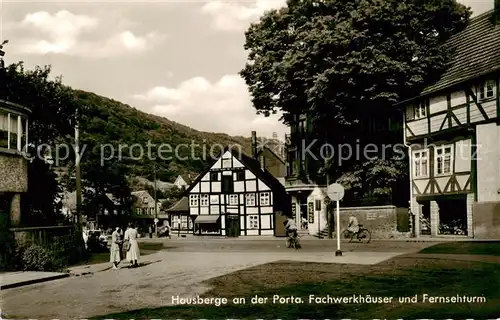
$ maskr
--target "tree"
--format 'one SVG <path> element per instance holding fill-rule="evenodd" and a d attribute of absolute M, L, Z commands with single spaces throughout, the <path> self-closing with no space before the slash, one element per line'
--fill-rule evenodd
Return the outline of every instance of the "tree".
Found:
<path fill-rule="evenodd" d="M 180 188 L 176 186 L 172 187 L 172 188 L 165 192 L 165 199 L 166 199 L 162 204 L 162 209 L 165 210 L 169 209 L 172 206 L 180 200 L 184 194 L 185 190 L 185 188 L 184 187 Z"/>
<path fill-rule="evenodd" d="M 245 34 L 246 40 L 244 47 L 248 52 L 248 62 L 240 73 L 248 85 L 257 113 L 267 115 L 278 112 L 283 114 L 282 120 L 286 124 L 292 123 L 297 114 L 307 114 L 311 121 L 312 137 L 334 145 L 345 143 L 353 145 L 356 139 L 363 138 L 362 123 L 393 116 L 396 111 L 391 107 L 395 102 L 416 95 L 429 84 L 436 81 L 449 64 L 453 51 L 444 44 L 451 36 L 465 28 L 471 13 L 470 9 L 452 0 L 289 0 L 284 8 L 270 11 L 263 15 L 258 23 L 251 25 Z M 339 177 L 348 171 L 352 174 L 360 171 L 354 167 L 360 164 L 358 160 L 341 166 L 337 163 L 332 163 L 333 176 Z M 399 167 L 391 160 L 383 164 L 393 168 Z M 324 165 L 320 161 L 314 170 Z M 374 161 L 372 165 L 383 165 Z"/>
<path fill-rule="evenodd" d="M 31 110 L 29 126 L 29 145 L 24 149 L 35 158 L 28 165 L 29 180 L 28 192 L 24 201 L 27 205 L 26 211 L 32 216 L 26 220 L 36 224 L 47 223 L 53 223 L 56 218 L 57 212 L 55 205 L 60 188 L 53 171 L 42 156 L 47 155 L 54 150 L 56 145 L 62 143 L 71 143 L 69 138 L 73 131 L 73 122 L 77 105 L 70 88 L 63 85 L 61 79 L 50 80 L 50 66 L 37 67 L 32 70 L 26 70 L 22 62 L 18 62 L 5 67 L 3 63 L 0 69 L 0 98 L 23 105 Z"/>

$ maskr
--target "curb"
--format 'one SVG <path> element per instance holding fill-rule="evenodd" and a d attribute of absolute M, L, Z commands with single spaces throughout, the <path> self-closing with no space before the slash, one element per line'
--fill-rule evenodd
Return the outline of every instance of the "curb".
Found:
<path fill-rule="evenodd" d="M 59 274 L 61 275 L 57 275 L 44 278 L 28 280 L 10 284 L 0 286 L 0 290 L 2 290 L 19 287 L 34 284 L 39 283 L 66 278 L 70 276 L 70 274 Z"/>

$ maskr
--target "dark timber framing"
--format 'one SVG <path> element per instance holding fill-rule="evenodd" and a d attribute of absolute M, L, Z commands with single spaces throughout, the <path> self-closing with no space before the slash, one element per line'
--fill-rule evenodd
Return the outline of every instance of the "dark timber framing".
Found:
<path fill-rule="evenodd" d="M 488 189 L 492 183 L 488 181 L 478 180 L 478 172 L 482 167 L 478 162 L 477 151 L 486 141 L 478 141 L 477 131 L 479 126 L 487 124 L 496 124 L 497 128 L 485 128 L 484 134 L 492 134 L 496 137 L 500 129 L 500 28 L 491 18 L 495 15 L 495 11 L 491 10 L 471 19 L 464 30 L 450 38 L 444 46 L 455 49 L 449 65 L 437 81 L 426 88 L 418 95 L 397 103 L 395 106 L 405 108 L 405 137 L 411 151 L 413 146 L 418 149 L 424 144 L 429 153 L 428 158 L 429 171 L 427 177 L 414 177 L 414 172 L 410 173 L 412 196 L 412 208 L 419 201 L 454 199 L 469 199 L 473 193 L 474 201 L 478 202 L 478 189 Z M 453 156 L 450 173 L 444 175 L 436 175 L 436 146 L 453 144 Z M 431 101 L 432 105 L 427 105 L 425 117 L 411 117 L 414 113 L 413 104 L 424 99 Z M 469 223 L 475 218 L 467 203 L 467 236 L 474 236 L 474 226 Z M 464 147 L 466 142 L 471 144 L 467 147 L 470 153 L 470 159 L 459 158 L 462 154 L 457 148 Z M 491 95 L 492 84 L 494 88 L 494 96 Z M 484 199 L 496 199 L 487 195 Z M 446 98 L 446 109 L 443 105 Z M 493 184 L 493 188 L 499 187 Z M 411 161 L 415 161 L 412 156 Z"/>
<path fill-rule="evenodd" d="M 265 230 L 265 235 L 275 235 L 275 212 L 286 212 L 289 206 L 288 197 L 283 185 L 266 170 L 262 169 L 260 164 L 257 160 L 237 151 L 226 148 L 216 160 L 194 180 L 184 194 L 189 197 L 190 211 L 192 207 L 190 195 L 197 195 L 198 199 L 197 210 L 197 215 L 218 215 L 220 226 L 218 234 L 213 235 L 228 235 L 228 215 L 237 215 L 239 228 L 237 235 L 262 235 Z M 233 184 L 233 190 L 225 191 L 223 181 L 227 175 Z M 216 195 L 218 199 L 218 212 L 216 213 L 212 210 L 215 205 L 211 200 Z M 214 188 L 214 172 L 219 175 L 216 183 L 220 184 L 220 192 Z M 258 220 L 258 226 L 250 225 L 250 216 L 256 216 Z M 268 205 L 261 202 L 263 192 L 268 195 Z M 208 196 L 208 206 L 201 204 L 201 199 L 204 195 Z M 237 204 L 230 204 L 231 195 L 237 195 Z M 255 188 L 251 192 L 246 185 L 250 182 L 255 183 Z M 247 202 L 250 194 L 254 197 L 254 204 L 250 206 Z M 246 171 L 252 173 L 255 177 L 247 177 Z M 224 162 L 230 159 L 231 163 L 224 166 Z M 269 189 L 261 189 L 262 184 L 266 185 Z M 240 185 L 239 190 L 235 190 L 236 184 Z M 243 167 L 236 164 L 237 159 Z M 219 160 L 220 166 L 215 167 Z M 208 175 L 209 181 L 204 177 Z M 205 187 L 208 182 L 209 188 Z M 229 172 L 231 174 L 223 174 Z"/>

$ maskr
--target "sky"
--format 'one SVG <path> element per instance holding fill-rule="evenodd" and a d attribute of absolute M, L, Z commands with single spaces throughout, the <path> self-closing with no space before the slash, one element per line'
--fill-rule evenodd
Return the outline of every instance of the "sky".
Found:
<path fill-rule="evenodd" d="M 250 136 L 250 132 L 255 130 L 259 136 L 271 137 L 275 131 L 281 138 L 288 130 L 279 120 L 279 116 L 265 117 L 257 114 L 252 106 L 246 85 L 238 73 L 244 67 L 247 55 L 243 47 L 245 30 L 267 10 L 283 6 L 284 0 L 195 1 L 153 0 L 109 0 L 105 1 L 85 0 L 76 1 L 0 0 L 0 39 L 11 40 L 5 48 L 7 63 L 23 61 L 29 69 L 37 65 L 51 65 L 54 76 L 63 75 L 63 82 L 71 87 L 93 92 L 128 104 L 143 111 L 159 115 L 202 131 L 226 133 L 232 135 Z M 475 16 L 493 8 L 493 0 L 459 0 L 473 9 Z"/>

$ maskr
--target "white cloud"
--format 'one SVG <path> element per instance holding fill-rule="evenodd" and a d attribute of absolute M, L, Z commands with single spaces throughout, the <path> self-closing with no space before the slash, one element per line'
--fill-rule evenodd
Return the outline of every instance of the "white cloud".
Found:
<path fill-rule="evenodd" d="M 239 2 L 229 2 L 221 0 L 215 0 L 209 2 L 202 7 L 202 13 L 206 14 L 212 17 L 213 21 L 213 27 L 219 30 L 228 31 L 243 31 L 249 27 L 250 23 L 255 22 L 267 11 L 273 9 L 277 9 L 285 5 L 286 1 L 282 0 L 257 0 L 251 4 L 245 1 Z"/>
<path fill-rule="evenodd" d="M 280 8 L 286 5 L 286 0 L 255 0 L 251 2 L 247 1 L 235 1 L 233 2 L 225 0 L 213 0 L 202 6 L 202 13 L 212 17 L 213 28 L 224 31 L 231 31 L 240 32 L 246 30 L 252 22 L 256 22 L 266 11 Z M 459 2 L 472 7 L 474 14 L 472 15 L 477 15 L 493 8 L 493 0 L 458 0 Z"/>
<path fill-rule="evenodd" d="M 144 111 L 166 117 L 171 120 L 187 125 L 198 130 L 212 132 L 221 132 L 233 135 L 240 135 L 249 136 L 251 131 L 256 130 L 259 136 L 271 137 L 273 132 L 277 132 L 281 138 L 287 132 L 287 128 L 279 120 L 279 115 L 274 115 L 267 117 L 257 114 L 251 103 L 247 87 L 243 79 L 237 75 L 226 75 L 213 84 L 203 77 L 195 77 L 185 81 L 175 88 L 171 88 L 159 86 L 152 88 L 143 94 L 139 94 L 132 96 L 136 100 L 150 106 L 143 108 Z"/>
<path fill-rule="evenodd" d="M 128 53 L 139 53 L 150 49 L 154 44 L 163 39 L 162 36 L 153 32 L 142 36 L 136 35 L 129 30 L 121 31 L 104 39 L 91 41 L 82 37 L 85 36 L 100 36 L 108 30 L 99 19 L 85 15 L 77 15 L 65 10 L 61 10 L 53 14 L 43 11 L 27 14 L 23 20 L 14 27 L 20 30 L 24 30 L 29 31 L 30 37 L 22 37 L 13 44 L 13 50 L 21 53 L 38 55 L 53 54 L 61 54 L 77 56 L 85 56 L 89 58 L 99 58 L 120 55 Z"/>

